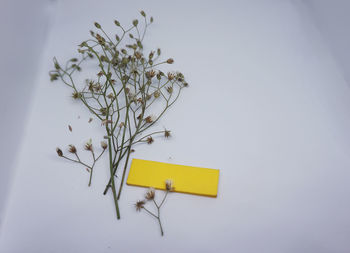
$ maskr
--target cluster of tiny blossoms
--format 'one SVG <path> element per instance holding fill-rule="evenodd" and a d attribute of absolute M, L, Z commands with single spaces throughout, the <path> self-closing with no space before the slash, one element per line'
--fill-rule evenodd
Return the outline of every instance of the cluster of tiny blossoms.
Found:
<path fill-rule="evenodd" d="M 144 52 L 143 41 L 148 27 L 153 22 L 153 18 L 147 18 L 145 11 L 140 11 L 143 22 L 134 19 L 128 28 L 123 26 L 115 19 L 114 24 L 120 31 L 113 35 L 108 35 L 99 23 L 95 22 L 96 31 L 90 31 L 91 38 L 84 41 L 79 45 L 78 51 L 80 57 L 71 59 L 62 65 L 54 58 L 54 70 L 49 72 L 51 81 L 59 80 L 72 89 L 72 98 L 78 101 L 87 108 L 94 118 L 101 121 L 101 125 L 105 131 L 105 148 L 108 152 L 110 177 L 105 187 L 104 195 L 111 189 L 113 197 L 118 220 L 120 216 L 118 201 L 120 197 L 124 183 L 125 175 L 130 155 L 134 150 L 134 145 L 141 143 L 153 144 L 157 135 L 162 135 L 166 138 L 170 137 L 170 131 L 166 129 L 155 131 L 150 131 L 164 114 L 177 100 L 183 88 L 189 86 L 181 72 L 164 72 L 159 68 L 165 64 L 174 64 L 173 58 L 162 59 L 160 48 L 146 53 Z M 75 75 L 80 72 L 89 76 L 84 83 L 76 80 Z M 88 67 L 95 66 L 95 70 L 88 69 L 85 73 L 82 68 L 85 62 L 90 62 Z M 59 148 L 58 155 L 68 159 Z M 77 155 L 73 161 L 82 163 Z M 91 170 L 89 185 L 91 183 L 92 167 L 85 166 Z M 74 156 L 78 153 L 71 152 Z M 92 148 L 91 153 L 95 155 Z"/>
<path fill-rule="evenodd" d="M 159 224 L 162 237 L 164 233 L 160 217 L 160 211 L 168 195 L 168 193 L 174 190 L 174 185 L 172 180 L 169 179 L 165 181 L 165 193 L 160 203 L 157 203 L 155 199 L 156 195 L 156 190 L 152 187 L 150 187 L 147 191 L 145 195 L 145 199 L 143 200 L 138 200 L 135 204 L 136 211 L 140 211 L 143 210 L 155 218 L 156 218 Z M 147 202 L 153 203 L 156 208 L 157 212 L 155 213 L 151 211 L 147 208 L 145 206 Z"/>

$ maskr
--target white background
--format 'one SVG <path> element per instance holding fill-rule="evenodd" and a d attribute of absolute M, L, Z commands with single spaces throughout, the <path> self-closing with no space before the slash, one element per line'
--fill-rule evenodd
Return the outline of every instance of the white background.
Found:
<path fill-rule="evenodd" d="M 259 1 L 179 1 L 175 2 L 153 1 L 118 2 L 114 1 L 62 1 L 51 3 L 49 10 L 52 24 L 40 60 L 33 56 L 33 62 L 39 62 L 39 70 L 34 87 L 29 113 L 25 120 L 23 136 L 15 164 L 15 172 L 3 218 L 0 241 L 0 252 L 243 252 L 348 252 L 350 247 L 348 237 L 350 230 L 349 172 L 350 124 L 350 92 L 338 63 L 301 2 L 269 0 Z M 91 136 L 96 144 L 104 134 L 97 122 L 87 124 L 89 113 L 70 99 L 70 90 L 59 83 L 49 83 L 48 72 L 52 67 L 52 57 L 56 56 L 62 61 L 71 58 L 80 42 L 86 38 L 95 20 L 111 32 L 114 28 L 113 19 L 117 18 L 124 24 L 129 24 L 142 8 L 156 18 L 146 38 L 147 49 L 160 46 L 164 54 L 175 58 L 174 70 L 179 69 L 185 74 L 190 85 L 178 102 L 156 127 L 171 129 L 174 136 L 168 142 L 158 138 L 152 146 L 138 146 L 133 157 L 137 158 L 220 169 L 219 193 L 217 199 L 173 193 L 165 204 L 163 214 L 165 236 L 161 239 L 156 221 L 144 213 L 136 213 L 132 204 L 143 195 L 145 189 L 126 186 L 120 202 L 122 218 L 119 222 L 115 218 L 112 196 L 101 195 L 108 176 L 106 159 L 97 166 L 92 188 L 87 187 L 88 175 L 84 169 L 57 158 L 54 148 L 72 143 L 80 146 Z M 73 125 L 72 134 L 67 129 L 67 124 Z"/>

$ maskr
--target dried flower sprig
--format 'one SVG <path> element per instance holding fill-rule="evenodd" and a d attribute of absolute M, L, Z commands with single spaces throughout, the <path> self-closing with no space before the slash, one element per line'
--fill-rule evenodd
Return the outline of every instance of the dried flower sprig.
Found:
<path fill-rule="evenodd" d="M 101 126 L 105 128 L 109 158 L 109 169 L 110 177 L 104 191 L 105 195 L 111 187 L 113 195 L 117 217 L 120 218 L 118 201 L 124 185 L 125 175 L 130 155 L 134 151 L 133 146 L 138 143 L 152 144 L 156 134 L 164 134 L 165 139 L 170 137 L 170 130 L 147 133 L 164 114 L 177 100 L 183 88 L 189 86 L 181 72 L 171 72 L 165 73 L 159 69 L 162 65 L 175 63 L 172 57 L 161 60 L 161 50 L 159 49 L 145 53 L 143 43 L 147 29 L 153 21 L 152 17 L 148 18 L 145 12 L 141 10 L 142 23 L 135 19 L 128 28 L 123 27 L 118 20 L 113 21 L 120 32 L 112 36 L 107 34 L 99 23 L 94 23 L 96 30 L 90 32 L 92 38 L 82 42 L 79 46 L 80 59 L 75 57 L 62 66 L 54 57 L 54 70 L 49 72 L 51 81 L 59 80 L 72 89 L 72 97 L 83 104 L 92 114 L 95 118 L 101 121 Z M 91 76 L 91 69 L 83 72 L 83 64 L 88 61 L 93 62 L 88 67 L 95 66 L 97 70 L 94 76 Z M 85 73 L 90 76 L 85 83 L 76 80 L 77 72 Z M 114 178 L 120 173 L 119 188 Z M 93 148 L 87 144 L 86 149 L 93 152 Z M 58 155 L 64 157 L 62 153 L 58 151 Z"/>
<path fill-rule="evenodd" d="M 63 154 L 63 151 L 59 148 L 57 146 L 56 151 L 58 155 L 59 156 L 73 162 L 78 163 L 84 166 L 89 173 L 89 175 L 90 173 L 88 186 L 90 187 L 91 186 L 92 178 L 94 167 L 96 163 L 101 157 L 107 148 L 107 143 L 103 141 L 101 142 L 101 146 L 102 150 L 98 156 L 96 156 L 94 150 L 91 139 L 90 139 L 85 143 L 84 148 L 86 150 L 91 152 L 92 158 L 93 161 L 91 165 L 89 165 L 85 162 L 82 161 L 78 154 L 77 148 L 73 145 L 72 144 L 68 146 L 68 152 L 75 155 L 75 158 L 70 158 Z"/>
<path fill-rule="evenodd" d="M 154 188 L 150 187 L 145 194 L 145 199 L 143 200 L 138 200 L 135 204 L 136 211 L 140 211 L 143 210 L 155 218 L 156 218 L 159 224 L 162 237 L 164 233 L 160 217 L 161 206 L 162 207 L 168 195 L 168 193 L 174 190 L 173 181 L 171 180 L 166 180 L 165 183 L 165 193 L 162 200 L 159 205 L 155 200 L 156 192 Z M 157 212 L 155 213 L 151 211 L 147 208 L 145 206 L 147 202 L 153 203 L 156 208 Z"/>

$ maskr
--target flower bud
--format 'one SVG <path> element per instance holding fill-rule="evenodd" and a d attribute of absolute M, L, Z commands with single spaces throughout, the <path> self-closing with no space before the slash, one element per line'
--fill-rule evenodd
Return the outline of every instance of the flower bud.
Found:
<path fill-rule="evenodd" d="M 62 157 L 63 155 L 63 153 L 61 149 L 57 147 L 56 150 L 56 151 L 58 155 L 58 156 Z"/>
<path fill-rule="evenodd" d="M 69 145 L 69 152 L 74 154 L 75 153 L 77 152 L 76 147 L 73 145 Z"/>
<path fill-rule="evenodd" d="M 99 23 L 95 22 L 94 24 L 96 28 L 101 29 L 101 27 Z"/>
<path fill-rule="evenodd" d="M 147 138 L 147 142 L 148 144 L 152 144 L 154 141 L 154 140 L 151 136 Z"/>
<path fill-rule="evenodd" d="M 88 139 L 90 140 L 86 142 L 85 147 L 84 145 L 85 150 L 92 151 L 93 149 L 92 143 L 92 139 Z"/>
<path fill-rule="evenodd" d="M 174 62 L 175 61 L 171 58 L 169 58 L 166 62 L 169 64 L 173 64 Z"/>
<path fill-rule="evenodd" d="M 101 141 L 101 147 L 105 150 L 107 147 L 107 143 L 105 141 Z"/>

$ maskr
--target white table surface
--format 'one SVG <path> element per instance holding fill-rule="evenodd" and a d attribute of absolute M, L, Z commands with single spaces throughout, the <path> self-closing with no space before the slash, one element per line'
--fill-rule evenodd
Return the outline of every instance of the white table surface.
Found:
<path fill-rule="evenodd" d="M 314 25 L 296 2 L 271 0 L 255 1 L 131 1 L 64 1 L 57 2 L 50 33 L 44 52 L 21 148 L 17 159 L 14 180 L 10 192 L 0 238 L 0 253 L 19 252 L 194 252 L 282 253 L 290 252 L 348 252 L 350 247 L 348 237 L 350 230 L 349 170 L 350 130 L 350 91 L 342 75 Z M 122 219 L 116 221 L 111 194 L 103 197 L 102 192 L 108 176 L 106 157 L 97 167 L 92 187 L 87 187 L 88 174 L 83 168 L 64 161 L 56 156 L 54 148 L 72 143 L 80 145 L 91 136 L 96 143 L 105 134 L 96 121 L 87 125 L 88 112 L 70 99 L 70 90 L 58 82 L 50 83 L 48 76 L 54 55 L 62 61 L 70 58 L 75 52 L 75 46 L 87 37 L 94 21 L 99 21 L 108 31 L 114 28 L 113 19 L 117 18 L 124 24 L 131 21 L 141 8 L 155 17 L 155 23 L 146 37 L 146 48 L 161 47 L 164 54 L 175 58 L 174 68 L 183 71 L 190 85 L 178 102 L 156 127 L 172 129 L 173 136 L 169 141 L 157 140 L 152 146 L 138 146 L 132 157 L 137 158 L 220 169 L 219 193 L 217 199 L 175 193 L 170 195 L 163 209 L 165 237 L 160 237 L 156 221 L 144 213 L 137 213 L 132 204 L 144 194 L 144 189 L 126 186 L 120 202 Z M 73 132 L 66 131 L 68 123 L 73 126 Z"/>

